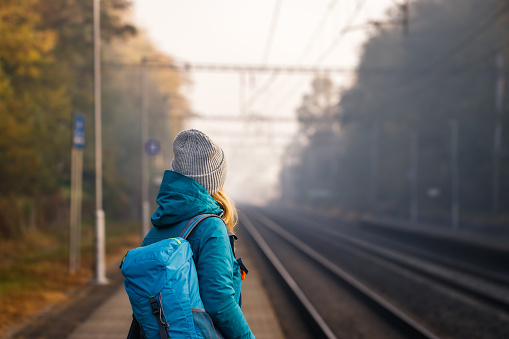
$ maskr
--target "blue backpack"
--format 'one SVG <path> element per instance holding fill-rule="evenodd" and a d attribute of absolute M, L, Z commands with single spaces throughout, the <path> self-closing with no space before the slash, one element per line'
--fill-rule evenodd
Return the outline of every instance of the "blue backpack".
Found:
<path fill-rule="evenodd" d="M 180 338 L 205 339 L 211 338 L 222 339 L 221 333 L 215 328 L 211 319 L 205 309 L 199 293 L 198 277 L 193 259 L 192 249 L 186 239 L 199 222 L 210 217 L 219 217 L 212 214 L 205 214 L 194 217 L 186 224 L 179 237 L 165 239 L 147 246 L 136 248 L 127 252 L 121 263 L 120 267 L 125 278 L 124 286 L 129 298 L 133 312 L 133 320 L 127 339 L 139 338 L 154 339 Z M 233 251 L 233 243 L 235 235 L 230 235 L 230 241 Z"/>

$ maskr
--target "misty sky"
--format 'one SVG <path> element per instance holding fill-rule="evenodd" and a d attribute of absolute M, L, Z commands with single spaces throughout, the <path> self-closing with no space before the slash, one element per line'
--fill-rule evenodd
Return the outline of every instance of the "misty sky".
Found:
<path fill-rule="evenodd" d="M 339 38 L 340 31 L 350 22 L 354 26 L 364 25 L 370 20 L 383 19 L 386 9 L 398 1 L 390 0 L 361 0 L 357 1 L 305 0 L 281 1 L 276 21 L 273 19 L 277 1 L 201 0 L 133 0 L 134 16 L 137 24 L 146 30 L 158 49 L 174 57 L 177 62 L 204 63 L 327 66 L 340 66 L 353 69 L 357 65 L 360 48 L 373 29 L 355 29 Z M 276 123 L 246 123 L 211 119 L 190 121 L 187 127 L 201 129 L 222 145 L 225 151 L 229 165 L 226 189 L 238 200 L 260 201 L 277 195 L 277 182 L 282 151 L 296 129 L 295 123 L 291 121 L 304 93 L 309 92 L 312 75 L 296 75 L 280 74 L 272 84 L 245 112 L 287 119 Z M 190 75 L 194 85 L 184 90 L 194 112 L 210 117 L 228 116 L 240 117 L 242 102 L 250 101 L 268 79 L 271 74 L 199 73 L 195 72 Z M 337 90 L 350 86 L 354 79 L 350 73 L 332 75 Z M 273 26 L 273 35 L 269 38 L 269 30 Z M 163 141 L 163 147 L 170 144 Z"/>

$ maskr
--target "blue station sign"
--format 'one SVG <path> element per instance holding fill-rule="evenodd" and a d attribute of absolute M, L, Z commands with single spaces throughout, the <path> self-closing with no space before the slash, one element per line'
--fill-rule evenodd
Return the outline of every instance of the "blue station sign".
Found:
<path fill-rule="evenodd" d="M 150 139 L 146 142 L 145 146 L 145 150 L 148 155 L 155 155 L 159 153 L 160 149 L 160 144 L 158 140 L 154 139 Z"/>
<path fill-rule="evenodd" d="M 79 149 L 83 149 L 85 142 L 85 124 L 83 115 L 79 114 L 74 114 L 73 117 L 73 146 Z"/>

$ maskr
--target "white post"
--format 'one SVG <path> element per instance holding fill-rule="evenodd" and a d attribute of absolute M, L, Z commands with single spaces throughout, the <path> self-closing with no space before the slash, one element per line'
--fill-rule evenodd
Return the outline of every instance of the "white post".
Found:
<path fill-rule="evenodd" d="M 105 284 L 109 282 L 105 275 L 105 245 L 104 247 L 105 239 L 105 218 L 103 210 L 97 210 L 95 217 L 95 243 L 96 257 L 95 264 L 96 262 L 95 272 L 95 276 L 93 282 L 96 284 Z"/>
<path fill-rule="evenodd" d="M 94 93 L 95 115 L 95 146 L 96 178 L 96 202 L 95 225 L 95 276 L 92 283 L 99 284 L 106 284 L 108 281 L 105 276 L 105 254 L 104 246 L 105 234 L 104 214 L 102 200 L 102 142 L 101 109 L 101 72 L 100 57 L 101 53 L 100 48 L 100 0 L 94 0 L 93 5 L 94 45 Z"/>

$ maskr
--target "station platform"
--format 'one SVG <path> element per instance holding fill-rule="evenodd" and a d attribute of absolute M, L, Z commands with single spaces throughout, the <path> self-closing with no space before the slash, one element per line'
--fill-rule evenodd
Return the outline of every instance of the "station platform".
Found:
<path fill-rule="evenodd" d="M 246 277 L 242 284 L 242 310 L 252 331 L 257 339 L 283 339 L 284 336 L 275 313 L 272 307 L 265 291 L 258 272 L 248 252 L 241 239 L 236 244 L 236 255 L 242 257 L 243 261 L 249 269 L 249 273 Z M 68 338 L 73 339 L 125 339 L 127 335 L 132 319 L 132 314 L 131 307 L 123 286 L 119 286 L 119 288 L 81 324 L 76 329 Z"/>
<path fill-rule="evenodd" d="M 423 223 L 412 223 L 408 221 L 385 217 L 364 216 L 360 220 L 361 225 L 404 233 L 410 233 L 429 238 L 445 241 L 464 244 L 474 248 L 487 249 L 505 254 L 509 254 L 509 233 L 505 229 L 495 231 L 491 228 L 487 227 L 483 228 L 471 229 L 460 227 L 456 229 L 449 227 Z"/>

